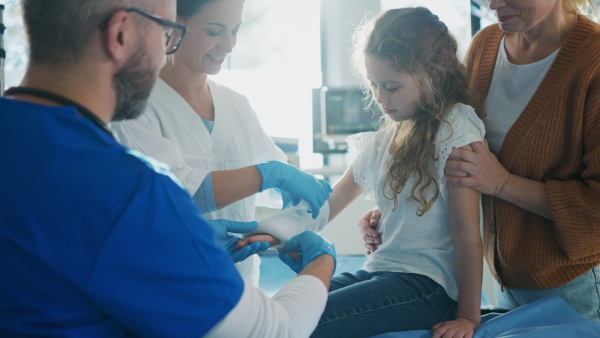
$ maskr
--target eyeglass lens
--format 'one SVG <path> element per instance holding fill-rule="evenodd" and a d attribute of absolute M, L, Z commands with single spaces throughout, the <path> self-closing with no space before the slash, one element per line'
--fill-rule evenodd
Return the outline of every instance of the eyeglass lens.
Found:
<path fill-rule="evenodd" d="M 167 54 L 169 54 L 174 53 L 177 49 L 179 45 L 182 38 L 183 31 L 179 28 L 175 28 L 171 31 L 167 33 L 166 46 L 166 50 Z"/>

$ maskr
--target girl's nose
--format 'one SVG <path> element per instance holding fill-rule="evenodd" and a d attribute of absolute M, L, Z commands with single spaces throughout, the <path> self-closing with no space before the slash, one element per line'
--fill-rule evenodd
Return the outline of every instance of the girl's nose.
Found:
<path fill-rule="evenodd" d="M 376 87 L 373 91 L 373 94 L 376 102 L 383 105 L 384 104 L 388 103 L 389 99 L 387 95 L 380 87 Z"/>

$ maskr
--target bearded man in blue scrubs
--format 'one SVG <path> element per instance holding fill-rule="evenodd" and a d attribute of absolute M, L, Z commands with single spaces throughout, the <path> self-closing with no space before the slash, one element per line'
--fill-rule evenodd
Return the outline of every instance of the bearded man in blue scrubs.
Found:
<path fill-rule="evenodd" d="M 30 46 L 30 61 L 21 86 L 8 89 L 0 102 L 0 176 L 2 180 L 0 191 L 0 336 L 64 336 L 101 337 L 134 336 L 154 337 L 219 336 L 308 336 L 314 328 L 325 305 L 329 281 L 335 267 L 335 253 L 332 244 L 312 233 L 301 233 L 285 245 L 284 261 L 300 274 L 271 299 L 241 279 L 231 260 L 235 253 L 228 238 L 226 221 L 211 225 L 205 222 L 190 196 L 162 165 L 120 146 L 105 126 L 111 121 L 132 118 L 140 114 L 167 54 L 175 52 L 185 34 L 185 27 L 175 22 L 175 0 L 21 0 Z M 290 260 L 290 250 L 300 255 Z"/>

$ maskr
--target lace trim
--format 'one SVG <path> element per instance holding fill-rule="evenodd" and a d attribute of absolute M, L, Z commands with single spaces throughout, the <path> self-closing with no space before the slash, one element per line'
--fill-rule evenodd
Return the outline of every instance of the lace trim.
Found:
<path fill-rule="evenodd" d="M 367 170 L 366 166 L 373 163 L 375 151 L 373 143 L 375 140 L 377 133 L 375 132 L 366 132 L 349 136 L 347 140 L 349 151 L 347 155 L 347 164 L 353 167 L 354 181 L 362 187 L 365 198 L 374 203 L 376 202 L 376 191 L 373 177 L 367 177 L 366 174 Z M 367 158 L 368 155 L 372 158 Z"/>

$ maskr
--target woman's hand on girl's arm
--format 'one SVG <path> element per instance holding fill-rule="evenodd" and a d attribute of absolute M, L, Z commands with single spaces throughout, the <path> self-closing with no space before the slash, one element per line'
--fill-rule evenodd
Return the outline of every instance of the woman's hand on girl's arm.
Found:
<path fill-rule="evenodd" d="M 468 148 L 463 147 L 452 149 L 450 156 L 445 165 L 448 174 L 447 179 L 449 183 L 457 186 L 470 187 L 484 194 L 498 196 L 502 191 L 509 179 L 510 173 L 500 163 L 494 154 L 490 152 L 486 138 L 483 142 L 474 142 L 470 144 Z"/>
<path fill-rule="evenodd" d="M 378 232 L 376 229 L 379 223 L 381 216 L 381 212 L 378 208 L 374 208 L 369 211 L 360 219 L 359 218 L 358 226 L 365 243 L 364 245 L 367 250 L 367 255 L 369 255 L 377 250 L 378 245 L 382 243 Z"/>
<path fill-rule="evenodd" d="M 507 201 L 529 211 L 553 221 L 546 193 L 546 187 L 544 183 L 518 176 L 508 172 L 490 151 L 486 139 L 482 142 L 471 143 L 469 149 L 453 149 L 445 166 L 447 173 L 447 181 L 453 186 L 470 187 L 484 194 L 491 195 Z"/>

